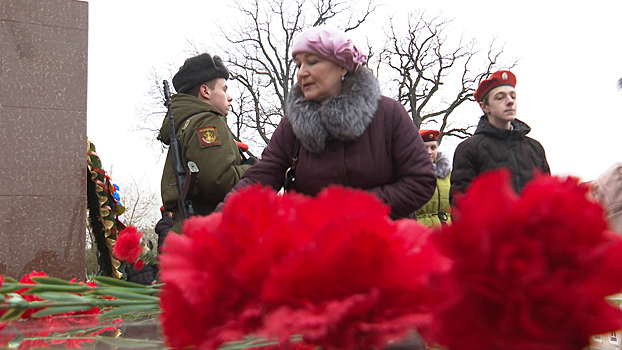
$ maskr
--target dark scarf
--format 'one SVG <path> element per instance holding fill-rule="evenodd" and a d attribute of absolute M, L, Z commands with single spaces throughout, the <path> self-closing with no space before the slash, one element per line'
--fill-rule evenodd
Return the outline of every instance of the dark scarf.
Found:
<path fill-rule="evenodd" d="M 307 150 L 314 153 L 319 153 L 323 151 L 328 140 L 333 139 L 344 141 L 351 141 L 362 135 L 373 119 L 379 101 L 382 97 L 378 82 L 370 69 L 361 66 L 356 72 L 346 75 L 340 94 L 321 103 L 307 100 L 303 96 L 300 86 L 296 84 L 289 95 L 287 103 L 287 117 L 291 124 L 295 135 Z"/>

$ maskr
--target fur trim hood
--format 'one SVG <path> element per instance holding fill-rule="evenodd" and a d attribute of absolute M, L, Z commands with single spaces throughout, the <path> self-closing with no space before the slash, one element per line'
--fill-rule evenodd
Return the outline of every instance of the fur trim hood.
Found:
<path fill-rule="evenodd" d="M 294 86 L 288 97 L 287 106 L 287 117 L 291 124 L 295 135 L 307 150 L 314 153 L 319 153 L 323 151 L 328 140 L 333 139 L 344 141 L 351 141 L 362 135 L 371 122 L 377 109 L 379 101 L 382 97 L 377 79 L 373 75 L 372 71 L 365 67 L 359 67 L 356 72 L 347 74 L 340 94 L 321 103 L 304 99 L 299 83 Z"/>
<path fill-rule="evenodd" d="M 448 176 L 451 170 L 451 166 L 449 158 L 444 155 L 445 154 L 439 151 L 437 154 L 437 157 L 436 162 L 433 163 L 435 174 L 438 178 L 444 178 Z"/>

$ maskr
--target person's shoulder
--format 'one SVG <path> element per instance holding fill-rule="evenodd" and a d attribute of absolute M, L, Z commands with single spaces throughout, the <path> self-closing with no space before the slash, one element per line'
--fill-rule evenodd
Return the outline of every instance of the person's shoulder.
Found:
<path fill-rule="evenodd" d="M 481 144 L 488 138 L 484 135 L 476 134 L 469 137 L 458 144 L 454 152 L 454 162 L 458 161 L 464 157 L 469 157 L 469 159 L 478 158 L 482 151 L 490 147 Z"/>
<path fill-rule="evenodd" d="M 475 134 L 470 136 L 464 140 L 459 144 L 458 145 L 456 149 L 474 148 L 476 147 L 482 142 L 488 138 L 486 135 L 482 134 Z"/>
<path fill-rule="evenodd" d="M 533 137 L 525 135 L 523 138 L 525 140 L 529 142 L 534 143 L 540 144 L 540 142 Z"/>
<path fill-rule="evenodd" d="M 180 140 L 184 145 L 184 147 L 188 147 L 204 149 L 214 149 L 211 146 L 231 145 L 232 143 L 225 141 L 230 133 L 230 131 L 225 119 L 216 112 L 210 110 L 206 110 L 195 114 L 188 119 L 186 124 L 182 125 L 183 135 Z"/>
<path fill-rule="evenodd" d="M 544 148 L 541 143 L 537 140 L 531 137 L 526 136 L 523 138 L 525 142 L 529 143 L 532 147 L 544 151 Z"/>
<path fill-rule="evenodd" d="M 407 121 L 414 125 L 404 106 L 398 101 L 392 98 L 383 95 L 379 100 L 377 109 L 375 113 L 374 119 L 376 119 L 376 123 L 387 123 L 391 124 L 395 123 L 402 124 Z"/>
<path fill-rule="evenodd" d="M 220 122 L 225 120 L 224 118 L 218 111 L 211 108 L 209 108 L 196 114 L 192 117 L 194 123 L 200 123 L 216 121 Z"/>
<path fill-rule="evenodd" d="M 398 101 L 394 99 L 384 95 L 382 95 L 379 100 L 378 103 L 378 109 L 393 109 L 398 108 L 402 109 L 403 108 L 405 109 L 403 105 Z"/>
<path fill-rule="evenodd" d="M 277 149 L 293 149 L 295 143 L 296 137 L 291 123 L 287 116 L 283 116 L 271 136 L 266 149 L 267 150 L 273 151 Z"/>
<path fill-rule="evenodd" d="M 272 135 L 271 139 L 272 141 L 272 138 L 282 138 L 284 137 L 288 139 L 291 138 L 291 139 L 295 138 L 293 128 L 291 122 L 287 117 L 288 116 L 285 116 L 281 118 L 281 119 L 275 130 Z"/>
<path fill-rule="evenodd" d="M 198 113 L 192 117 L 188 126 L 188 130 L 192 130 L 197 131 L 201 134 L 201 130 L 208 128 L 215 129 L 215 133 L 219 134 L 229 132 L 227 123 L 225 118 L 217 112 L 211 110 L 207 110 Z"/>
<path fill-rule="evenodd" d="M 389 97 L 385 95 L 381 95 L 379 100 L 381 104 L 382 103 L 385 103 L 396 104 L 400 102 L 398 101 L 393 98 Z"/>
<path fill-rule="evenodd" d="M 291 129 L 292 127 L 291 122 L 288 117 L 287 115 L 286 115 L 282 117 L 278 125 L 277 124 L 277 128 L 287 128 Z"/>
<path fill-rule="evenodd" d="M 529 136 L 524 136 L 524 140 L 526 140 L 528 142 L 536 144 L 540 144 L 540 142 L 534 138 Z"/>

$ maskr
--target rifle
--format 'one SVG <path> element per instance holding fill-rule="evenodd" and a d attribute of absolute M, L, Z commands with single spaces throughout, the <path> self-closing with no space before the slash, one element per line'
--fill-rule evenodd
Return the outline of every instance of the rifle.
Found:
<path fill-rule="evenodd" d="M 186 179 L 186 170 L 182 162 L 182 158 L 181 147 L 177 138 L 175 130 L 175 126 L 171 103 L 171 97 L 169 85 L 167 80 L 163 80 L 164 90 L 164 94 L 165 100 L 164 104 L 167 108 L 169 119 L 170 149 L 172 155 L 173 167 L 176 180 L 175 186 L 178 188 L 178 203 L 181 213 L 182 219 L 186 219 L 190 216 L 194 215 L 194 211 L 191 200 L 188 198 L 188 194 L 192 192 L 195 181 L 199 170 L 195 163 L 191 161 L 188 162 L 188 167 L 190 171 L 190 175 L 188 179 Z"/>

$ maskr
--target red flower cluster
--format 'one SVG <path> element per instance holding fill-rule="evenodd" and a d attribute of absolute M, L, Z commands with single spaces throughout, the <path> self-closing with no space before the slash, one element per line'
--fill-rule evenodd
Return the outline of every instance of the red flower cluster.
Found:
<path fill-rule="evenodd" d="M 260 350 L 313 350 L 317 349 L 317 346 L 304 343 L 296 343 L 294 344 L 289 344 L 286 346 L 279 345 L 263 346 L 258 349 Z"/>
<path fill-rule="evenodd" d="M 134 269 L 138 271 L 142 270 L 143 267 L 144 269 L 145 263 L 144 261 L 139 259 L 133 266 Z"/>
<path fill-rule="evenodd" d="M 42 309 L 28 309 L 21 315 L 19 320 L 10 322 L 12 332 L 2 332 L 8 323 L 0 324 L 0 347 L 4 347 L 12 340 L 15 335 L 20 334 L 25 338 L 36 338 L 34 339 L 26 339 L 20 343 L 19 349 L 29 349 L 34 348 L 49 347 L 50 344 L 54 345 L 63 344 L 67 348 L 81 348 L 83 344 L 93 342 L 93 339 L 86 338 L 82 339 L 78 336 L 83 335 L 91 337 L 111 329 L 110 327 L 99 329 L 88 334 L 78 332 L 74 338 L 61 338 L 49 341 L 42 338 L 51 336 L 55 333 L 64 333 L 72 330 L 81 329 L 88 329 L 98 326 L 100 322 L 98 317 L 101 311 L 97 306 L 85 311 L 74 311 L 56 315 L 51 315 L 33 318 L 32 314 Z M 25 284 L 37 284 L 31 278 L 39 276 L 45 277 L 48 275 L 44 272 L 33 271 L 32 273 L 23 276 L 19 282 Z M 23 288 L 14 292 L 21 295 L 23 299 L 30 302 L 35 301 L 45 301 L 35 295 L 27 293 L 30 288 Z M 86 284 L 92 287 L 98 286 L 93 282 L 87 282 Z M 0 310 L 0 316 L 7 312 L 6 310 Z M 0 274 L 0 286 L 1 288 L 3 279 Z M 76 278 L 69 282 L 76 283 Z M 85 282 L 78 282 L 79 285 Z"/>
<path fill-rule="evenodd" d="M 137 231 L 136 227 L 128 226 L 120 232 L 113 248 L 113 255 L 118 259 L 132 264 L 138 260 L 143 249 L 141 245 L 141 241 L 143 233 Z"/>
<path fill-rule="evenodd" d="M 184 235 L 169 235 L 160 259 L 161 279 L 165 283 L 161 296 L 163 330 L 167 343 L 174 347 L 196 346 L 206 349 L 214 349 L 225 342 L 236 340 L 247 334 L 277 338 L 285 345 L 291 334 L 301 334 L 306 343 L 320 345 L 327 349 L 375 348 L 405 336 L 407 331 L 430 322 L 427 303 L 432 299 L 429 283 L 431 276 L 449 269 L 449 262 L 428 243 L 429 230 L 414 221 L 391 222 L 388 217 L 389 208 L 367 192 L 337 187 L 327 188 L 314 198 L 288 193 L 282 196 L 269 189 L 250 187 L 232 196 L 222 212 L 188 220 L 183 227 Z"/>
<path fill-rule="evenodd" d="M 6 327 L 7 323 L 8 322 L 0 322 L 0 332 Z M 1 290 L 4 280 L 4 279 L 3 275 L 0 275 L 0 288 Z M 0 312 L 0 316 L 1 316 L 5 313 L 1 311 Z"/>
<path fill-rule="evenodd" d="M 44 272 L 40 272 L 34 271 L 30 274 L 25 274 L 19 282 L 25 284 L 35 284 L 35 282 L 30 278 L 39 276 L 46 277 L 48 275 Z M 25 294 L 26 291 L 28 291 L 28 288 L 23 288 L 15 292 L 18 294 L 22 295 L 23 299 L 29 302 L 36 301 L 40 301 L 45 300 L 40 298 L 35 295 L 29 294 Z M 21 316 L 22 319 L 28 318 L 34 313 L 42 309 L 27 309 Z"/>
<path fill-rule="evenodd" d="M 484 174 L 474 181 L 465 195 L 460 198 L 452 214 L 453 223 L 433 238 L 439 249 L 453 261 L 453 270 L 443 279 L 444 292 L 438 296 L 445 301 L 435 309 L 433 322 L 423 335 L 453 350 L 496 349 L 580 349 L 588 345 L 590 336 L 616 330 L 622 328 L 622 312 L 605 301 L 605 297 L 622 291 L 622 239 L 607 229 L 601 207 L 586 198 L 587 188 L 572 177 L 565 179 L 541 175 L 526 186 L 519 197 L 512 191 L 507 170 Z"/>

